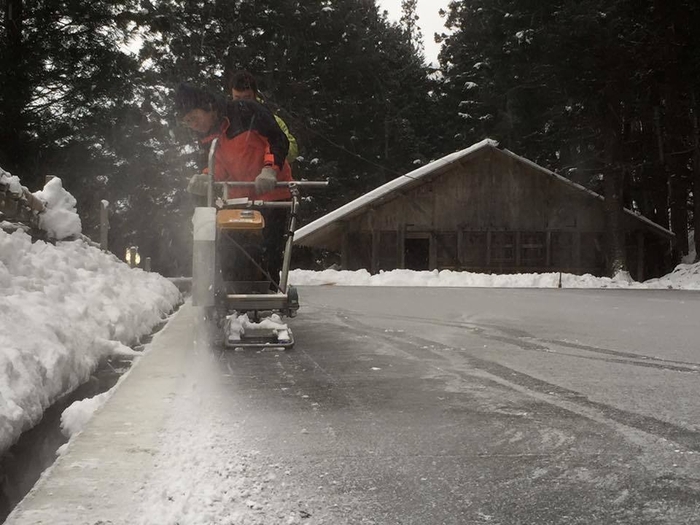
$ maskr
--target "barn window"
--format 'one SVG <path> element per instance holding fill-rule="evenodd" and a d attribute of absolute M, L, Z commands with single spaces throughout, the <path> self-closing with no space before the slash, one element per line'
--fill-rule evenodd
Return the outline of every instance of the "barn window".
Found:
<path fill-rule="evenodd" d="M 515 232 L 492 232 L 491 257 L 491 265 L 500 267 L 507 266 L 515 266 Z"/>
<path fill-rule="evenodd" d="M 477 232 L 465 231 L 463 235 L 464 251 L 463 255 L 464 265 L 473 268 L 486 266 L 487 256 L 487 232 Z"/>
<path fill-rule="evenodd" d="M 441 269 L 455 269 L 459 267 L 457 232 L 443 232 L 435 234 L 435 239 L 437 251 L 437 266 Z"/>
<path fill-rule="evenodd" d="M 521 232 L 520 245 L 520 260 L 521 266 L 528 267 L 544 267 L 546 264 L 546 234 L 543 232 Z"/>

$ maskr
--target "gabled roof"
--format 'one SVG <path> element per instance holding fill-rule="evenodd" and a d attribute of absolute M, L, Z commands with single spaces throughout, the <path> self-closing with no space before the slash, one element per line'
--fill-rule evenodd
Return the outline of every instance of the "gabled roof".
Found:
<path fill-rule="evenodd" d="M 452 165 L 484 149 L 493 148 L 500 152 L 510 156 L 559 181 L 602 201 L 605 199 L 600 195 L 523 157 L 517 155 L 508 150 L 498 148 L 498 142 L 491 139 L 485 139 L 465 149 L 452 153 L 384 184 L 306 225 L 295 232 L 294 243 L 305 244 L 314 236 L 340 220 L 349 218 L 392 197 L 400 190 L 405 190 L 410 186 L 418 185 L 426 179 L 440 171 L 446 171 Z M 639 220 L 662 235 L 670 238 L 675 236 L 671 231 L 628 209 L 624 209 L 626 213 Z"/>

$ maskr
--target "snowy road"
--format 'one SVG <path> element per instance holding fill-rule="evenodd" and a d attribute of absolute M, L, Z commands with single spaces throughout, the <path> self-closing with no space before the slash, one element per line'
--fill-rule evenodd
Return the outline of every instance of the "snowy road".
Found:
<path fill-rule="evenodd" d="M 700 522 L 700 349 L 696 338 L 700 293 L 655 291 L 307 287 L 301 290 L 302 310 L 293 324 L 297 345 L 293 351 L 238 352 L 191 348 L 192 308 L 182 309 L 114 396 L 7 523 L 212 524 L 542 524 L 689 524 Z"/>

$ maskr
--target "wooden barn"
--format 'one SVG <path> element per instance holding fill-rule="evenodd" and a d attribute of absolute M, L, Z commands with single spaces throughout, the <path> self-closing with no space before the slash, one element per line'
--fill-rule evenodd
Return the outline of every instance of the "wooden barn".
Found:
<path fill-rule="evenodd" d="M 487 139 L 393 180 L 298 230 L 295 239 L 296 244 L 335 251 L 341 255 L 341 268 L 352 270 L 364 268 L 373 272 L 402 268 L 418 270 L 449 269 L 488 273 L 563 272 L 600 275 L 605 273 L 603 197 L 507 150 L 500 149 L 495 141 Z M 661 275 L 668 270 L 663 262 L 673 239 L 673 233 L 643 217 L 625 209 L 624 218 L 629 270 L 637 281 Z"/>

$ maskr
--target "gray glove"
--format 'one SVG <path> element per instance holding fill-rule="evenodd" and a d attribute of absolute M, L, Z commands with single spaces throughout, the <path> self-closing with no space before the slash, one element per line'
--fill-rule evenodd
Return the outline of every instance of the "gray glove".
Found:
<path fill-rule="evenodd" d="M 255 180 L 255 191 L 258 196 L 269 192 L 275 189 L 277 180 L 277 172 L 273 167 L 265 166 Z"/>
<path fill-rule="evenodd" d="M 209 180 L 209 176 L 203 173 L 199 173 L 192 176 L 189 182 L 187 187 L 187 191 L 193 195 L 206 196 L 208 192 Z"/>

